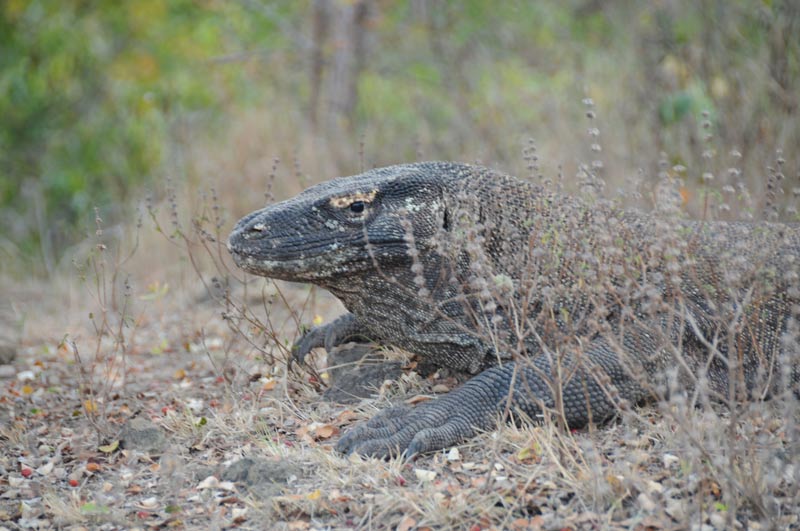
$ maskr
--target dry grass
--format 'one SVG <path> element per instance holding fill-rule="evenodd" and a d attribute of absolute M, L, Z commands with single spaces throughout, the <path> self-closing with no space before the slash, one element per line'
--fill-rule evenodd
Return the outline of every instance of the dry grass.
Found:
<path fill-rule="evenodd" d="M 294 138 L 285 120 L 269 133 L 262 115 L 241 118 L 228 146 L 214 150 L 193 143 L 185 170 L 191 177 L 176 190 L 158 192 L 150 203 L 161 232 L 149 220 L 101 234 L 74 251 L 75 260 L 87 265 L 83 283 L 65 277 L 48 284 L 7 286 L 28 314 L 15 377 L 3 380 L 0 398 L 0 526 L 77 529 L 185 528 L 298 529 L 785 529 L 800 526 L 797 405 L 793 400 L 756 403 L 733 413 L 721 408 L 687 409 L 677 402 L 628 413 L 606 427 L 566 434 L 550 422 L 534 426 L 504 425 L 457 448 L 409 461 L 342 458 L 331 450 L 338 433 L 390 403 L 428 392 L 449 379 L 419 377 L 407 371 L 400 381 L 380 385 L 376 397 L 348 407 L 320 401 L 317 375 L 286 368 L 287 345 L 315 319 L 327 322 L 342 311 L 339 303 L 320 290 L 250 278 L 242 285 L 221 243 L 237 217 L 263 203 L 259 194 L 290 196 L 314 181 L 334 176 L 332 160 L 313 141 L 283 142 L 277 153 L 263 153 L 278 135 Z M 242 458 L 253 459 L 252 474 L 228 479 L 232 465 Z M 205 217 L 208 238 L 193 230 L 193 220 Z M 214 279 L 228 278 L 230 297 L 215 283 Z M 526 175 L 531 161 L 520 160 L 516 173 Z M 364 164 L 353 157 L 348 173 Z M 134 418 L 145 423 L 131 433 Z M 539 152 L 556 149 L 548 142 Z M 274 157 L 285 161 L 275 169 Z"/>
<path fill-rule="evenodd" d="M 738 444 L 723 441 L 727 412 L 691 411 L 676 415 L 649 409 L 596 430 L 565 434 L 552 424 L 522 427 L 504 425 L 453 450 L 422 457 L 414 461 L 343 458 L 332 452 L 333 436 L 314 437 L 311 426 L 320 425 L 343 429 L 353 421 L 371 415 L 377 402 L 370 399 L 351 409 L 319 401 L 308 384 L 279 372 L 273 378 L 255 378 L 253 374 L 273 374 L 274 368 L 236 349 L 235 373 L 225 371 L 225 347 L 211 347 L 206 357 L 181 347 L 157 355 L 144 349 L 160 345 L 164 335 L 158 322 L 141 325 L 138 347 L 129 354 L 128 382 L 115 395 L 103 396 L 105 419 L 89 421 L 69 358 L 53 344 L 48 355 L 33 347 L 25 353 L 23 366 L 37 371 L 31 394 L 7 383 L 4 390 L 3 469 L 4 496 L 0 516 L 21 525 L 69 528 L 142 528 L 165 525 L 185 528 L 302 529 L 345 528 L 525 529 L 600 528 L 684 529 L 705 524 L 717 529 L 731 529 L 727 516 L 732 498 L 739 504 L 739 516 L 747 529 L 786 528 L 797 524 L 796 465 L 776 466 L 782 452 L 790 451 L 792 420 L 775 414 L 776 404 L 766 405 L 736 425 Z M 203 329 L 207 344 L 226 345 L 234 336 L 211 307 L 166 307 Z M 141 418 L 166 437 L 157 449 L 149 450 L 124 435 L 122 449 L 107 451 L 133 417 Z M 262 477 L 232 482 L 224 478 L 229 465 L 244 457 L 263 463 L 277 476 L 274 483 Z M 433 381 L 414 381 L 399 397 L 429 391 Z M 728 450 L 739 448 L 735 468 L 716 467 Z M 735 483 L 745 487 L 734 493 L 722 489 Z"/>

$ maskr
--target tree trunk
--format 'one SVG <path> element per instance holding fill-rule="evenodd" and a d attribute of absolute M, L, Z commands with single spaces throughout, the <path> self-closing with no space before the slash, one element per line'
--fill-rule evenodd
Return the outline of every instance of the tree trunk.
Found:
<path fill-rule="evenodd" d="M 309 119 L 314 133 L 318 133 L 319 119 L 319 111 L 325 62 L 325 48 L 329 30 L 330 20 L 330 0 L 315 0 L 313 4 L 312 52 L 311 63 L 311 91 L 309 105 Z"/>
<path fill-rule="evenodd" d="M 330 3 L 332 10 L 332 36 L 334 49 L 327 91 L 328 100 L 327 127 L 329 133 L 345 129 L 352 134 L 354 123 L 356 106 L 358 99 L 358 78 L 364 64 L 366 24 L 369 10 L 368 0 L 348 1 L 337 0 Z"/>

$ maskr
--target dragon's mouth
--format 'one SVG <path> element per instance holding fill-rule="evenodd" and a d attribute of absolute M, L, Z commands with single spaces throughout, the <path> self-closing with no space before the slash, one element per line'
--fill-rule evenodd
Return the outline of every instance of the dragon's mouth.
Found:
<path fill-rule="evenodd" d="M 363 235 L 351 240 L 318 238 L 264 237 L 253 239 L 243 237 L 243 231 L 234 231 L 228 239 L 227 247 L 237 266 L 250 273 L 271 278 L 296 281 L 300 280 L 317 281 L 328 278 L 347 276 L 374 269 L 376 262 L 385 265 L 390 261 L 396 262 L 408 256 L 407 243 L 400 240 L 369 241 L 369 246 Z"/>

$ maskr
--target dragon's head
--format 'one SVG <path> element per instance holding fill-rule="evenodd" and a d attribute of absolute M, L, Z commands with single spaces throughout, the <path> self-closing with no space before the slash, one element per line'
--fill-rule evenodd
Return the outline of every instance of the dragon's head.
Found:
<path fill-rule="evenodd" d="M 229 237 L 228 248 L 238 266 L 254 274 L 279 279 L 324 283 L 326 279 L 340 278 L 370 270 L 386 270 L 410 262 L 409 236 L 413 235 L 415 247 L 421 252 L 431 248 L 433 237 L 449 220 L 442 192 L 449 181 L 466 176 L 474 170 L 471 166 L 439 162 L 429 162 L 394 166 L 371 170 L 359 175 L 339 178 L 313 186 L 291 199 L 271 205 L 246 216 L 239 221 Z"/>

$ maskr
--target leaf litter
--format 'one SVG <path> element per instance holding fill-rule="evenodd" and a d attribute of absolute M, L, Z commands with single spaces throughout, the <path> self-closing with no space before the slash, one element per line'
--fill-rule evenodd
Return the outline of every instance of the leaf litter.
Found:
<path fill-rule="evenodd" d="M 420 377 L 407 362 L 398 381 L 378 382 L 371 397 L 346 405 L 321 400 L 315 388 L 278 367 L 267 365 L 257 352 L 237 343 L 215 307 L 176 308 L 162 320 L 142 319 L 135 340 L 117 369 L 78 366 L 65 342 L 26 346 L 15 367 L 15 377 L 0 379 L 0 529 L 161 529 L 165 528 L 308 529 L 674 529 L 690 519 L 712 529 L 727 529 L 728 498 L 712 469 L 696 469 L 670 418 L 653 409 L 623 418 L 602 429 L 564 433 L 551 423 L 524 427 L 506 425 L 455 448 L 409 460 L 382 461 L 337 455 L 332 448 L 340 433 L 392 402 L 418 403 L 456 386 L 451 374 Z M 757 437 L 761 446 L 779 451 L 788 442 L 781 422 L 765 410 L 763 424 L 739 436 Z M 797 525 L 796 500 L 781 498 L 781 487 L 788 493 L 798 471 L 791 467 L 771 497 L 775 504 L 785 508 L 780 520 L 786 527 Z M 747 527 L 758 530 L 761 521 L 755 509 L 739 508 Z M 700 422 L 713 422 L 715 413 L 697 413 Z"/>

